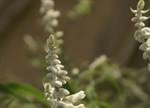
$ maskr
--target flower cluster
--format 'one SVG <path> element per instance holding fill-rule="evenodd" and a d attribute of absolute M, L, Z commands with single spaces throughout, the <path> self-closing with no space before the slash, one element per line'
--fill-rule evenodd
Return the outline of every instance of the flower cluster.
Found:
<path fill-rule="evenodd" d="M 141 43 L 140 47 L 138 48 L 143 51 L 144 51 L 143 56 L 144 59 L 148 59 L 150 61 L 150 29 L 149 27 L 145 27 L 144 21 L 148 20 L 150 17 L 143 16 L 143 14 L 147 13 L 148 11 L 149 13 L 149 9 L 147 10 L 143 10 L 145 5 L 145 4 L 144 0 L 140 0 L 137 5 L 137 10 L 133 10 L 131 7 L 131 11 L 135 14 L 135 17 L 132 18 L 132 21 L 135 22 L 135 27 L 139 28 L 136 30 L 134 35 L 135 39 L 136 40 Z M 148 69 L 150 72 L 150 63 L 148 65 Z"/>
<path fill-rule="evenodd" d="M 45 93 L 45 95 L 50 104 L 52 108 L 85 108 L 83 104 L 76 105 L 77 101 L 84 98 L 85 96 L 84 91 L 81 91 L 75 94 L 71 95 L 69 95 L 70 93 L 67 89 L 63 88 L 63 85 L 67 83 L 66 82 L 70 80 L 70 77 L 67 76 L 67 72 L 68 73 L 65 69 L 64 71 L 64 67 L 61 63 L 57 54 L 57 49 L 58 45 L 57 41 L 53 35 L 50 35 L 48 39 L 47 40 L 47 47 L 46 51 L 48 55 L 46 57 L 46 62 L 50 65 L 47 68 L 48 71 L 50 71 L 47 75 L 48 78 L 50 79 L 49 82 L 44 83 Z"/>
<path fill-rule="evenodd" d="M 67 76 L 68 72 L 64 69 L 64 67 L 59 59 L 58 52 L 59 47 L 61 43 L 60 44 L 61 39 L 58 38 L 63 35 L 61 31 L 54 31 L 54 26 L 55 28 L 58 24 L 58 20 L 56 19 L 60 16 L 60 12 L 55 10 L 54 9 L 54 1 L 52 0 L 42 0 L 42 5 L 40 10 L 43 15 L 44 15 L 43 22 L 44 22 L 46 26 L 46 30 L 51 34 L 47 40 L 46 53 L 47 51 L 46 62 L 50 65 L 46 68 L 49 72 L 46 77 L 49 79 L 45 82 L 44 81 L 45 96 L 47 100 L 50 104 L 51 108 L 85 108 L 83 104 L 78 104 L 77 102 L 85 97 L 85 95 L 84 91 L 81 91 L 77 93 L 70 95 L 70 93 L 67 89 L 63 88 L 63 84 L 64 86 L 70 79 L 71 78 Z"/>
<path fill-rule="evenodd" d="M 56 10 L 54 10 L 54 6 L 55 4 L 53 0 L 42 0 L 42 2 L 40 3 L 42 3 L 40 11 L 43 15 L 44 13 L 43 21 L 46 27 L 46 30 L 50 31 L 48 32 L 53 32 L 54 30 L 52 29 L 58 25 L 58 20 L 56 19 L 60 16 L 60 12 Z"/>
<path fill-rule="evenodd" d="M 61 31 L 55 31 L 54 28 L 58 26 L 59 23 L 57 18 L 60 16 L 60 12 L 59 11 L 54 9 L 55 3 L 53 0 L 41 0 L 41 5 L 40 12 L 43 16 L 43 22 L 45 26 L 46 31 L 48 31 L 50 33 L 55 35 L 55 38 L 56 36 L 59 43 L 60 44 L 64 43 L 63 42 L 63 41 L 64 40 L 60 39 L 63 35 L 63 32 Z"/>

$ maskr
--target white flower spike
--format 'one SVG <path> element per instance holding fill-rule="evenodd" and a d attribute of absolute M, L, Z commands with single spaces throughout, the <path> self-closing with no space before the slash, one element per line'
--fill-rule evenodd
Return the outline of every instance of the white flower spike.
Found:
<path fill-rule="evenodd" d="M 54 27 L 56 27 L 58 24 L 58 20 L 56 19 L 60 16 L 60 12 L 55 10 L 54 9 L 54 4 L 55 4 L 53 0 L 41 0 L 42 2 L 41 10 L 40 10 L 43 15 L 44 13 L 44 17 L 43 20 L 46 26 L 46 30 L 51 34 L 47 40 L 47 44 L 46 51 L 47 52 L 46 61 L 49 65 L 46 69 L 50 72 L 45 76 L 48 78 L 48 81 L 47 81 L 43 83 L 45 91 L 45 96 L 47 100 L 50 104 L 51 108 L 84 108 L 86 107 L 82 104 L 78 104 L 78 101 L 82 99 L 86 96 L 83 90 L 77 93 L 70 95 L 69 96 L 70 92 L 67 89 L 63 88 L 63 85 L 67 83 L 70 79 L 71 78 L 67 76 L 68 73 L 65 69 L 64 71 L 64 67 L 59 59 L 58 52 L 59 46 L 62 42 L 61 38 L 60 40 L 59 38 L 64 34 L 62 33 L 64 32 L 60 31 L 55 32 Z"/>
<path fill-rule="evenodd" d="M 131 7 L 131 11 L 135 14 L 135 17 L 132 18 L 131 21 L 135 22 L 135 27 L 137 27 L 137 29 L 134 34 L 135 40 L 136 40 L 141 43 L 140 47 L 138 48 L 143 51 L 144 51 L 143 56 L 144 59 L 148 59 L 150 62 L 150 29 L 149 27 L 145 27 L 145 25 L 144 21 L 148 20 L 150 17 L 144 16 L 142 15 L 144 14 L 148 12 L 149 12 L 149 8 L 148 10 L 143 10 L 145 5 L 145 4 L 144 0 L 139 0 L 138 4 L 137 5 L 137 9 L 135 10 L 134 11 Z M 150 64 L 148 64 L 148 69 L 150 72 Z"/>

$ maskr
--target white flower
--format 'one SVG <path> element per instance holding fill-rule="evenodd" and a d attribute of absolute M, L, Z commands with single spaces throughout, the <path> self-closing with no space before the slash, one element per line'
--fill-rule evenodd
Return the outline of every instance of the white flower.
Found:
<path fill-rule="evenodd" d="M 53 0 L 41 0 L 41 7 L 40 12 L 43 13 L 44 13 L 50 9 L 53 9 L 55 4 Z"/>
<path fill-rule="evenodd" d="M 144 27 L 141 31 L 141 35 L 146 39 L 150 38 L 150 28 L 148 27 Z"/>
<path fill-rule="evenodd" d="M 75 103 L 79 100 L 83 99 L 86 95 L 85 95 L 84 91 L 81 91 L 77 93 L 66 97 L 65 100 L 69 101 L 67 102 Z"/>
<path fill-rule="evenodd" d="M 133 18 L 132 19 L 133 22 L 135 22 L 135 27 L 139 28 L 137 29 L 139 30 L 136 30 L 134 34 L 135 40 L 136 40 L 141 43 L 140 47 L 138 48 L 143 51 L 144 51 L 143 56 L 144 59 L 148 59 L 150 62 L 150 29 L 149 27 L 145 27 L 145 25 L 143 21 L 145 21 L 149 19 L 150 17 L 143 16 L 143 14 L 147 13 L 149 10 L 141 10 L 144 8 L 145 4 L 144 0 L 139 0 L 137 7 L 137 10 L 135 10 L 131 9 L 132 12 L 135 13 L 135 17 Z M 148 63 L 148 67 L 150 71 L 150 66 Z"/>
<path fill-rule="evenodd" d="M 70 77 L 66 75 L 69 73 L 65 70 L 64 71 L 64 67 L 59 59 L 58 52 L 60 50 L 59 45 L 63 43 L 63 39 L 58 39 L 63 36 L 63 32 L 61 31 L 54 31 L 54 26 L 55 28 L 58 24 L 58 20 L 56 19 L 60 16 L 60 12 L 55 10 L 54 9 L 54 1 L 52 0 L 41 0 L 42 2 L 41 8 L 40 11 L 43 15 L 43 21 L 45 25 L 46 30 L 51 34 L 47 40 L 47 45 L 46 49 L 47 55 L 45 58 L 46 58 L 46 63 L 49 63 L 46 69 L 50 72 L 46 75 L 47 79 L 47 82 L 44 83 L 45 95 L 45 96 L 47 100 L 50 104 L 51 108 L 85 108 L 83 104 L 75 105 L 76 102 L 84 98 L 85 96 L 84 91 L 81 91 L 75 94 L 71 95 L 69 95 L 70 93 L 67 89 L 63 88 L 63 85 L 67 83 L 70 79 Z"/>
<path fill-rule="evenodd" d="M 107 61 L 107 56 L 105 55 L 103 55 L 99 57 L 94 60 L 95 61 L 91 63 L 89 67 L 89 69 L 93 70 L 94 69 L 102 64 Z"/>
<path fill-rule="evenodd" d="M 57 18 L 60 16 L 60 12 L 56 10 L 54 10 L 54 6 L 55 4 L 53 0 L 41 0 L 42 5 L 41 6 L 40 12 L 44 15 L 43 17 L 43 21 L 45 25 L 45 29 L 49 32 L 54 32 L 54 27 L 58 26 L 58 22 Z"/>
<path fill-rule="evenodd" d="M 47 50 L 46 50 L 48 55 L 46 56 L 47 62 L 50 65 L 47 68 L 47 69 L 49 72 L 47 75 L 48 78 L 50 79 L 49 82 L 44 83 L 45 92 L 45 96 L 50 103 L 52 108 L 85 108 L 83 104 L 75 105 L 73 105 L 77 103 L 77 102 L 85 97 L 85 95 L 84 91 L 81 91 L 77 93 L 70 95 L 69 96 L 70 92 L 66 89 L 61 87 L 65 84 L 70 80 L 70 77 L 67 76 L 68 71 L 64 70 L 64 66 L 60 63 L 62 62 L 60 61 L 56 51 L 54 51 L 58 49 L 56 49 L 57 43 L 56 39 L 53 35 L 49 35 L 51 36 L 47 39 Z"/>
<path fill-rule="evenodd" d="M 141 50 L 147 52 L 150 50 L 150 38 L 145 41 L 147 42 L 142 43 L 139 48 Z"/>

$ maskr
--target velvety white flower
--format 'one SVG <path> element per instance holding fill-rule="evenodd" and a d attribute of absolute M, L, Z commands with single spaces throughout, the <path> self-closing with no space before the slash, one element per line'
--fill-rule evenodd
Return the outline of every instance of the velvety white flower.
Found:
<path fill-rule="evenodd" d="M 70 95 L 70 93 L 67 89 L 63 88 L 63 85 L 67 83 L 70 79 L 70 77 L 66 75 L 69 73 L 64 69 L 64 67 L 59 59 L 59 58 L 58 54 L 60 49 L 59 46 L 59 45 L 63 43 L 63 39 L 59 39 L 63 36 L 63 32 L 61 31 L 56 31 L 55 32 L 54 27 L 58 26 L 58 22 L 57 18 L 60 16 L 60 12 L 56 10 L 54 10 L 54 1 L 52 0 L 41 0 L 42 2 L 41 8 L 40 11 L 43 15 L 43 21 L 45 25 L 46 30 L 51 34 L 47 40 L 47 44 L 46 48 L 47 56 L 44 58 L 46 58 L 46 62 L 48 65 L 46 69 L 50 72 L 46 75 L 47 80 L 48 81 L 44 82 L 45 96 L 47 100 L 50 104 L 51 108 L 85 108 L 83 104 L 81 104 L 77 105 L 77 102 L 85 97 L 85 95 L 84 91 L 81 91 L 77 93 Z"/>
<path fill-rule="evenodd" d="M 86 95 L 85 95 L 84 91 L 81 91 L 77 93 L 66 97 L 65 100 L 69 101 L 67 102 L 75 103 L 79 100 L 83 99 Z"/>
<path fill-rule="evenodd" d="M 47 69 L 49 72 L 47 75 L 47 76 L 50 80 L 48 82 L 44 83 L 45 92 L 45 96 L 49 102 L 52 108 L 85 108 L 83 104 L 76 105 L 77 102 L 85 97 L 85 95 L 84 91 L 81 91 L 77 93 L 70 95 L 69 96 L 70 92 L 67 89 L 63 88 L 63 85 L 67 83 L 70 79 L 71 78 L 67 76 L 68 71 L 64 70 L 64 66 L 62 65 L 60 59 L 59 61 L 59 56 L 58 56 L 56 51 L 54 50 L 57 50 L 57 42 L 56 38 L 52 35 L 51 34 L 47 40 L 47 47 L 46 51 L 48 55 L 46 57 L 47 63 L 50 65 L 47 68 Z"/>
<path fill-rule="evenodd" d="M 58 26 L 58 22 L 57 18 L 60 16 L 60 12 L 56 10 L 54 10 L 54 6 L 55 4 L 53 0 L 41 0 L 42 5 L 41 6 L 40 12 L 44 15 L 43 17 L 43 21 L 45 25 L 45 29 L 49 32 L 54 32 L 54 27 Z"/>
<path fill-rule="evenodd" d="M 107 61 L 107 56 L 105 55 L 101 55 L 101 56 L 95 59 L 94 62 L 91 63 L 89 67 L 90 70 L 94 70 L 94 69 L 102 64 Z"/>
<path fill-rule="evenodd" d="M 55 0 L 41 0 L 41 6 L 40 11 L 43 16 L 43 23 L 45 26 L 45 30 L 51 34 L 53 34 L 57 39 L 57 43 L 59 43 L 59 45 L 63 44 L 63 40 L 61 38 L 63 35 L 63 31 L 56 31 L 55 29 L 58 25 L 59 24 L 58 17 L 60 17 L 60 13 L 59 11 L 54 9 L 55 4 L 54 1 Z M 57 52 L 61 53 L 59 46 L 57 49 Z"/>
<path fill-rule="evenodd" d="M 53 0 L 41 0 L 41 7 L 40 12 L 43 13 L 47 12 L 48 10 L 53 9 L 55 4 Z"/>
<path fill-rule="evenodd" d="M 138 48 L 143 51 L 144 51 L 143 56 L 144 59 L 148 59 L 150 62 L 150 29 L 149 27 L 145 27 L 144 21 L 148 20 L 150 17 L 143 16 L 143 14 L 147 13 L 149 10 L 143 10 L 144 8 L 145 3 L 144 0 L 139 0 L 138 4 L 137 5 L 137 10 L 133 10 L 131 7 L 131 10 L 134 14 L 135 12 L 135 17 L 134 17 L 131 19 L 134 23 L 135 21 L 135 27 L 139 28 L 135 31 L 134 35 L 135 39 L 136 40 L 141 43 L 140 47 Z M 148 69 L 150 69 L 150 65 L 148 63 Z"/>
<path fill-rule="evenodd" d="M 139 49 L 145 52 L 148 52 L 150 49 L 150 38 L 148 39 L 143 43 L 140 45 Z"/>
<path fill-rule="evenodd" d="M 145 27 L 141 30 L 141 34 L 145 39 L 149 39 L 150 37 L 150 28 L 149 27 Z"/>

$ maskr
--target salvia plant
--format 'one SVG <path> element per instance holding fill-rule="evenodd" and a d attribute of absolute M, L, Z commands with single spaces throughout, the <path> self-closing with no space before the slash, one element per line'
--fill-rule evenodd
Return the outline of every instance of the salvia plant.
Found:
<path fill-rule="evenodd" d="M 134 11 L 131 7 L 131 11 L 135 14 L 135 17 L 132 18 L 132 21 L 135 22 L 135 27 L 137 27 L 137 30 L 136 30 L 134 35 L 135 39 L 136 40 L 141 43 L 140 47 L 138 48 L 143 51 L 144 51 L 143 56 L 144 59 L 148 59 L 150 61 L 150 28 L 145 26 L 145 25 L 144 21 L 148 20 L 150 17 L 144 16 L 142 15 L 145 14 L 150 11 L 148 10 L 150 9 L 144 10 L 145 4 L 144 0 L 139 0 L 138 4 L 137 5 L 137 9 L 135 10 Z M 148 65 L 148 69 L 150 72 L 150 63 Z"/>
<path fill-rule="evenodd" d="M 63 44 L 63 40 L 60 38 L 64 35 L 62 31 L 55 28 L 59 25 L 58 17 L 59 18 L 61 14 L 60 11 L 54 9 L 55 4 L 54 0 L 41 0 L 41 5 L 40 12 L 43 17 L 42 21 L 45 26 L 45 29 L 49 34 L 45 48 L 47 54 L 46 57 L 46 64 L 44 58 L 44 66 L 40 65 L 45 71 L 45 63 L 47 67 L 47 74 L 43 82 L 44 90 L 44 94 L 37 89 L 27 84 L 20 83 L 2 84 L 0 82 L 0 107 L 7 108 L 30 108 L 28 107 L 37 108 L 85 108 L 85 105 L 78 102 L 85 97 L 84 103 L 86 104 L 86 108 L 149 108 L 150 104 L 149 101 L 150 97 L 148 93 L 149 93 L 149 73 L 145 71 L 141 72 L 139 70 L 127 68 L 121 68 L 116 64 L 111 64 L 108 59 L 107 56 L 103 55 L 97 58 L 84 69 L 80 70 L 76 68 L 72 69 L 69 74 L 71 77 L 68 76 L 68 72 L 64 69 L 69 67 L 63 65 L 60 60 L 61 50 L 61 45 Z M 141 43 L 140 48 L 143 52 L 143 58 L 150 60 L 150 28 L 145 26 L 144 22 L 150 18 L 145 16 L 142 16 L 150 10 L 144 10 L 145 3 L 144 0 L 139 0 L 137 7 L 135 10 L 131 8 L 131 12 L 135 13 L 135 17 L 132 20 L 137 28 L 134 35 L 135 39 L 136 40 Z M 91 5 L 91 0 L 82 0 L 70 12 L 71 14 L 71 18 L 78 18 L 85 13 L 90 12 L 89 8 Z M 35 52 L 39 47 L 37 42 L 30 36 L 26 36 L 25 41 L 31 51 Z M 71 94 L 77 91 L 79 93 Z M 75 11 L 75 15 L 71 13 Z M 86 11 L 85 8 L 89 10 Z M 35 56 L 39 59 L 41 58 Z M 3 106 L 2 102 L 5 104 Z M 150 64 L 148 67 L 150 68 Z M 84 90 L 86 94 L 85 95 Z"/>
<path fill-rule="evenodd" d="M 60 43 L 61 43 L 59 37 L 63 35 L 62 34 L 59 30 L 59 32 L 55 32 L 54 26 L 55 28 L 58 24 L 58 22 L 57 18 L 59 17 L 60 13 L 60 12 L 54 9 L 54 5 L 55 5 L 53 0 L 42 0 L 41 13 L 44 15 L 43 20 L 46 26 L 46 30 L 48 30 L 50 34 L 49 38 L 47 39 L 46 52 L 47 52 L 46 61 L 49 65 L 46 69 L 50 72 L 46 75 L 49 79 L 49 80 L 43 83 L 45 91 L 45 96 L 47 100 L 50 104 L 51 108 L 85 108 L 84 104 L 78 104 L 77 102 L 85 97 L 85 95 L 84 91 L 81 91 L 77 93 L 70 95 L 70 92 L 62 86 L 65 84 L 70 80 L 70 77 L 68 76 L 67 75 L 68 72 L 64 69 L 64 67 L 59 59 L 58 51 Z"/>
<path fill-rule="evenodd" d="M 70 96 L 70 92 L 67 89 L 63 87 L 70 79 L 67 75 L 68 72 L 64 69 L 64 67 L 59 59 L 59 55 L 58 54 L 60 49 L 59 47 L 62 42 L 60 41 L 61 39 L 59 38 L 63 35 L 62 31 L 55 31 L 54 27 L 57 27 L 58 23 L 58 22 L 57 18 L 60 16 L 60 12 L 54 9 L 54 6 L 55 4 L 53 0 L 42 0 L 41 12 L 43 15 L 43 21 L 45 24 L 46 29 L 50 34 L 49 38 L 47 40 L 46 53 L 47 51 L 46 61 L 49 65 L 47 68 L 48 71 L 50 71 L 47 75 L 47 76 L 49 79 L 48 81 L 44 82 L 45 96 L 47 100 L 50 104 L 51 108 L 85 108 L 84 104 L 81 104 L 77 105 L 78 100 L 83 99 L 85 96 L 84 91 L 81 91 L 75 94 L 71 95 Z M 150 61 L 150 54 L 149 56 L 150 50 L 150 37 L 149 39 L 150 33 L 150 29 L 149 27 L 145 27 L 145 25 L 143 22 L 148 19 L 150 18 L 148 17 L 142 16 L 150 10 L 143 10 L 144 8 L 145 2 L 142 0 L 140 0 L 137 5 L 137 10 L 133 10 L 131 7 L 131 11 L 136 14 L 134 18 L 132 18 L 133 23 L 134 22 L 136 22 L 135 27 L 139 28 L 138 29 L 135 33 L 135 39 L 141 43 L 140 49 L 144 51 L 143 58 L 145 59 L 149 59 Z M 148 67 L 150 68 L 150 64 Z"/>

